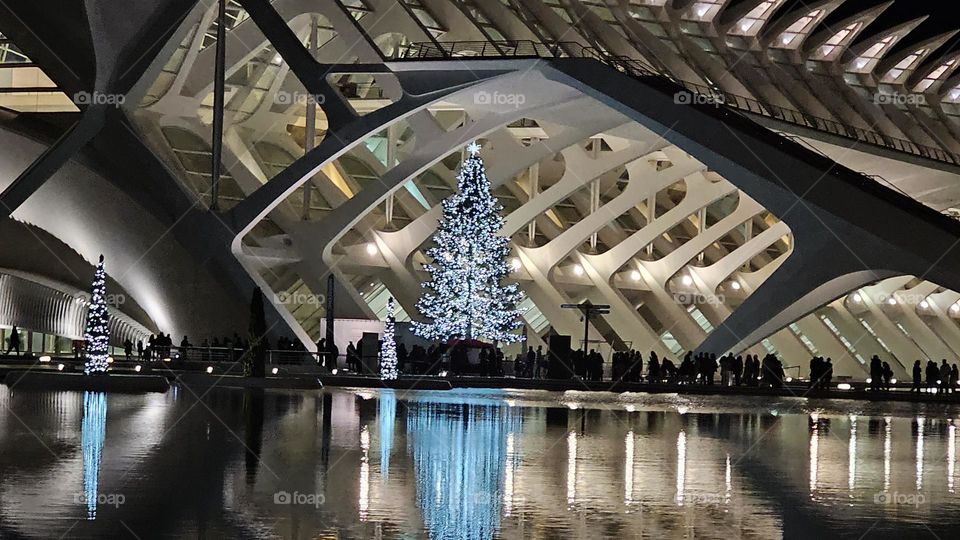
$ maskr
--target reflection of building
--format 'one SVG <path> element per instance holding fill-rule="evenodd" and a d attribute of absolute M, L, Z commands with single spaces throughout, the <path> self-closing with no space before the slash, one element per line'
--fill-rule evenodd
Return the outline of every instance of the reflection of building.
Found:
<path fill-rule="evenodd" d="M 337 276 L 338 318 L 382 317 L 387 297 L 398 298 L 398 320 L 416 317 L 415 302 L 438 202 L 451 193 L 463 144 L 480 138 L 496 195 L 505 208 L 518 279 L 528 296 L 525 330 L 535 344 L 550 330 L 580 336 L 578 318 L 558 305 L 587 299 L 613 307 L 591 330 L 607 347 L 628 344 L 663 354 L 695 349 L 778 351 L 793 361 L 815 354 L 833 357 L 838 374 L 859 374 L 871 354 L 881 355 L 903 379 L 913 359 L 960 354 L 960 269 L 950 253 L 960 228 L 939 212 L 957 213 L 960 163 L 960 56 L 948 30 L 904 0 L 864 8 L 862 2 L 757 0 L 602 2 L 583 0 L 422 1 L 228 1 L 224 23 L 227 79 L 223 169 L 213 213 L 211 122 L 217 37 L 216 6 L 158 3 L 149 9 L 25 12 L 0 20 L 0 83 L 15 88 L 0 103 L 17 111 L 54 110 L 84 122 L 60 139 L 64 125 L 22 113 L 0 133 L 2 178 L 22 178 L 1 197 L 23 227 L 13 239 L 35 245 L 34 234 L 51 234 L 80 276 L 102 251 L 138 333 L 161 329 L 179 335 L 233 332 L 253 284 L 268 290 L 277 315 L 305 343 L 319 338 L 326 274 Z M 26 258 L 0 256 L 0 267 L 27 272 L 30 283 L 54 280 L 53 291 L 80 287 L 71 275 L 48 276 L 57 259 L 39 249 Z M 123 27 L 106 48 L 97 40 L 70 41 L 78 22 L 93 35 Z M 98 95 L 92 92 L 96 67 L 116 69 Z M 93 107 L 60 103 L 77 92 L 88 92 Z M 57 310 L 31 328 L 55 334 Z M 57 142 L 58 151 L 45 154 L 37 139 Z M 19 318 L 0 312 L 0 324 L 16 324 Z M 120 92 L 124 103 L 99 103 Z"/>
<path fill-rule="evenodd" d="M 444 404 L 427 401 L 410 402 L 407 417 L 407 435 L 416 481 L 416 497 L 422 513 L 425 527 L 433 538 L 455 538 L 468 539 L 492 537 L 500 526 L 502 495 L 508 467 L 508 436 L 520 427 L 519 418 L 509 408 L 500 406 Z"/>

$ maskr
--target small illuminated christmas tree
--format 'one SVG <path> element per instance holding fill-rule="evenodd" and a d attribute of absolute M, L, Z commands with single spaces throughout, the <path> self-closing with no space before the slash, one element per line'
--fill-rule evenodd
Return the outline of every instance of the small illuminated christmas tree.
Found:
<path fill-rule="evenodd" d="M 109 338 L 109 318 L 106 302 L 106 280 L 104 266 L 104 256 L 100 255 L 91 290 L 91 298 L 88 310 L 84 335 L 85 349 L 85 358 L 84 371 L 86 375 L 106 373 L 109 365 L 108 360 Z"/>
<path fill-rule="evenodd" d="M 506 342 L 520 342 L 524 337 L 516 332 L 521 326 L 521 310 L 516 307 L 525 298 L 517 283 L 502 283 L 512 270 L 507 260 L 509 253 L 509 239 L 499 234 L 503 225 L 502 206 L 491 194 L 491 187 L 479 154 L 480 146 L 475 141 L 467 147 L 467 156 L 458 173 L 458 192 L 443 201 L 443 214 L 433 238 L 434 246 L 426 252 L 433 262 L 423 266 L 432 279 L 422 285 L 425 290 L 416 307 L 431 323 L 414 323 L 414 332 L 427 339 L 445 340 L 453 337 Z"/>
<path fill-rule="evenodd" d="M 387 315 L 385 323 L 381 351 L 380 379 L 384 380 L 394 380 L 398 378 L 398 366 L 396 345 L 395 338 L 395 303 L 392 297 L 388 299 L 387 308 Z"/>

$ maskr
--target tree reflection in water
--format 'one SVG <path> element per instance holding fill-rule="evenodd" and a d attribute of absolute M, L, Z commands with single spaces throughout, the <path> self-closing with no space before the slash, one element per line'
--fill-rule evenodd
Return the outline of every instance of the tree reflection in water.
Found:
<path fill-rule="evenodd" d="M 412 455 L 416 480 L 417 503 L 423 514 L 424 523 L 432 538 L 484 539 L 493 537 L 500 526 L 501 499 L 509 456 L 508 435 L 519 430 L 520 418 L 512 408 L 506 406 L 410 401 L 407 417 L 408 452 Z"/>

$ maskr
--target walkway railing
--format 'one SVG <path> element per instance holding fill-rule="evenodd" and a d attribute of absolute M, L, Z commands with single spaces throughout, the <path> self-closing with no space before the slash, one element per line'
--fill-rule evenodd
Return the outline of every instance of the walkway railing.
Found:
<path fill-rule="evenodd" d="M 953 165 L 960 165 L 960 154 L 895 137 L 891 137 L 875 131 L 816 116 L 796 110 L 679 79 L 640 60 L 624 56 L 619 56 L 574 42 L 559 42 L 550 44 L 521 40 L 508 41 L 473 41 L 433 43 L 413 43 L 398 51 L 395 60 L 410 60 L 492 58 L 550 58 L 573 57 L 594 59 L 636 77 L 654 77 L 667 80 L 682 87 L 692 93 L 702 96 L 711 103 L 721 104 L 733 109 L 852 140 Z"/>

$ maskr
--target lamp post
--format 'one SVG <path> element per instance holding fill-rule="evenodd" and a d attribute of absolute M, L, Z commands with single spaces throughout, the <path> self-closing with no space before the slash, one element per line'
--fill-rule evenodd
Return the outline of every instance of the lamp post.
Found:
<path fill-rule="evenodd" d="M 584 352 L 586 355 L 589 342 L 589 327 L 591 316 L 610 314 L 610 305 L 602 304 L 593 304 L 588 300 L 578 304 L 563 304 L 559 307 L 567 309 L 577 309 L 583 314 L 584 328 L 584 345 L 583 343 Z"/>

